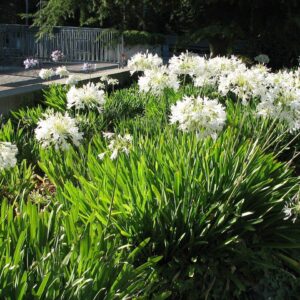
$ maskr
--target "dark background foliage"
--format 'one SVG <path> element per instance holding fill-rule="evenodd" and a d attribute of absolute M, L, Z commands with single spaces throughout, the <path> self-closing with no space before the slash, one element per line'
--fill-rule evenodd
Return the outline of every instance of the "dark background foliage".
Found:
<path fill-rule="evenodd" d="M 0 23 L 26 23 L 20 16 L 26 12 L 26 1 L 28 5 L 28 11 L 31 17 L 30 22 L 40 27 L 42 33 L 49 32 L 54 25 L 86 26 L 112 28 L 123 31 L 133 31 L 137 37 L 131 34 L 130 39 L 135 40 L 140 38 L 144 39 L 145 35 L 140 35 L 138 31 L 153 33 L 169 34 L 186 37 L 186 48 L 191 44 L 206 40 L 209 45 L 211 55 L 224 55 L 236 52 L 234 45 L 237 40 L 246 40 L 248 45 L 242 54 L 252 57 L 261 53 L 267 53 L 271 59 L 271 66 L 277 68 L 295 66 L 300 52 L 300 45 L 298 37 L 300 26 L 300 2 L 296 0 L 174 0 L 167 1 L 153 0 L 52 0 L 45 1 L 31 0 L 18 1 L 4 1 L 0 6 Z"/>

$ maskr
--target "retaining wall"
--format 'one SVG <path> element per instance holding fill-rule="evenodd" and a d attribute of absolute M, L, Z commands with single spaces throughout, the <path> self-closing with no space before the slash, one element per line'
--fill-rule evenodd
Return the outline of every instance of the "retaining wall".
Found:
<path fill-rule="evenodd" d="M 8 114 L 11 110 L 15 110 L 22 107 L 30 106 L 34 105 L 42 99 L 43 90 L 48 88 L 50 84 L 57 83 L 64 84 L 65 79 L 58 80 L 52 81 L 32 85 L 23 87 L 19 87 L 14 89 L 2 91 L 0 93 L 0 114 Z M 92 74 L 91 75 L 85 74 L 84 75 L 80 74 L 81 79 L 78 84 L 84 84 L 90 81 L 97 83 L 102 75 L 106 75 L 119 80 L 119 86 L 122 87 L 130 84 L 131 80 L 132 80 L 128 69 L 124 68 L 125 69 L 116 69 L 104 71 L 100 73 Z"/>

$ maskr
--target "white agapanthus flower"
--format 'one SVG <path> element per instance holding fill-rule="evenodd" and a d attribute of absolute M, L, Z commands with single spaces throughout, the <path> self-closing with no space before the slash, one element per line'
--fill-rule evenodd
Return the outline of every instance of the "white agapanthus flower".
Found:
<path fill-rule="evenodd" d="M 259 116 L 266 117 L 275 117 L 279 115 L 279 108 L 271 101 L 263 101 L 259 103 L 258 104 L 256 108 L 257 112 L 257 113 Z"/>
<path fill-rule="evenodd" d="M 102 110 L 105 100 L 104 91 L 99 89 L 94 83 L 89 83 L 80 88 L 77 88 L 73 86 L 70 89 L 67 94 L 67 108 L 69 109 L 73 107 L 76 109 L 86 109 L 84 108 L 90 109 L 97 108 L 99 111 Z"/>
<path fill-rule="evenodd" d="M 220 77 L 225 76 L 229 74 L 237 69 L 242 70 L 247 70 L 245 64 L 235 56 L 231 56 L 230 58 L 217 56 L 218 57 L 211 58 L 206 60 L 204 65 L 202 68 L 198 68 L 196 74 L 194 78 L 194 85 L 201 87 L 206 85 L 210 85 L 215 86 L 219 84 Z"/>
<path fill-rule="evenodd" d="M 270 73 L 264 78 L 264 83 L 267 87 L 267 91 L 265 97 L 261 97 L 261 101 L 257 107 L 257 111 L 258 115 L 271 117 L 276 118 L 281 121 L 288 125 L 291 131 L 295 131 L 300 129 L 300 94 L 299 75 L 297 70 L 295 71 L 281 71 L 277 73 Z"/>
<path fill-rule="evenodd" d="M 163 62 L 161 58 L 156 54 L 148 53 L 148 50 L 145 54 L 141 53 L 138 53 L 132 56 L 128 61 L 128 68 L 130 69 L 130 73 L 132 74 L 136 72 L 149 70 L 150 69 L 156 68 L 162 65 Z"/>
<path fill-rule="evenodd" d="M 251 98 L 256 97 L 265 98 L 267 91 L 267 86 L 264 80 L 266 78 L 268 70 L 265 68 L 259 68 L 245 69 L 242 67 L 235 70 L 227 74 L 223 75 L 219 78 L 219 84 L 218 89 L 221 94 L 225 96 L 230 92 L 234 93 L 237 97 L 241 99 L 243 104 L 246 104 Z"/>
<path fill-rule="evenodd" d="M 201 57 L 192 53 L 187 52 L 183 53 L 182 53 L 178 56 L 173 56 L 169 61 L 169 71 L 177 75 L 188 75 L 192 77 L 193 77 L 197 74 L 202 73 L 205 68 L 205 64 L 206 62 L 204 57 Z"/>
<path fill-rule="evenodd" d="M 98 82 L 97 84 L 96 82 L 96 87 L 99 89 L 103 90 L 107 87 L 106 86 L 103 82 Z"/>
<path fill-rule="evenodd" d="M 17 146 L 9 142 L 0 142 L 0 170 L 2 170 L 12 168 L 16 165 L 17 161 L 16 156 L 18 152 Z"/>
<path fill-rule="evenodd" d="M 71 76 L 70 74 L 66 81 L 66 84 L 69 85 L 76 85 L 81 78 L 79 76 L 72 74 Z"/>
<path fill-rule="evenodd" d="M 27 58 L 27 59 L 23 61 L 23 63 L 25 67 L 25 69 L 29 69 L 35 67 L 39 64 L 39 61 L 37 59 Z"/>
<path fill-rule="evenodd" d="M 144 76 L 139 77 L 138 82 L 139 87 L 140 91 L 145 92 L 149 92 L 157 96 L 161 95 L 166 88 L 174 89 L 175 91 L 179 89 L 179 82 L 177 76 L 174 74 L 169 72 L 169 71 L 165 66 L 158 68 L 150 70 L 145 70 L 144 75 Z"/>
<path fill-rule="evenodd" d="M 285 216 L 284 219 L 285 220 L 291 219 L 293 223 L 296 222 L 296 221 L 300 215 L 300 192 L 299 192 L 289 201 L 288 201 L 284 207 L 283 212 Z"/>
<path fill-rule="evenodd" d="M 108 85 L 114 86 L 119 84 L 119 80 L 115 78 L 109 78 L 107 82 Z"/>
<path fill-rule="evenodd" d="M 43 148 L 54 146 L 56 150 L 57 149 L 62 149 L 64 150 L 69 148 L 71 143 L 78 146 L 83 137 L 83 133 L 79 132 L 75 119 L 71 118 L 67 113 L 63 114 L 59 112 L 52 112 L 52 111 L 43 115 L 44 118 L 39 120 L 35 132 L 36 139 L 40 142 Z"/>
<path fill-rule="evenodd" d="M 100 81 L 107 84 L 108 85 L 114 86 L 119 84 L 119 80 L 114 78 L 109 77 L 106 75 L 104 75 L 100 77 Z"/>
<path fill-rule="evenodd" d="M 100 77 L 100 81 L 105 82 L 107 82 L 109 78 L 107 75 L 103 75 Z"/>
<path fill-rule="evenodd" d="M 120 153 L 124 153 L 127 155 L 129 155 L 130 150 L 132 146 L 132 136 L 129 134 L 125 134 L 123 137 L 122 135 L 108 132 L 104 132 L 103 134 L 104 138 L 108 140 L 109 142 L 108 148 L 109 150 L 99 154 L 98 157 L 99 159 L 103 160 L 106 155 L 106 154 L 110 153 L 110 158 L 111 160 L 115 160 L 118 156 Z"/>
<path fill-rule="evenodd" d="M 55 73 L 53 70 L 54 69 L 49 68 L 51 69 L 41 69 L 39 73 L 39 77 L 44 80 L 48 80 L 49 79 L 56 74 Z"/>
<path fill-rule="evenodd" d="M 203 98 L 199 96 L 198 97 L 190 96 L 192 97 L 186 96 L 180 101 L 171 107 L 170 124 L 179 124 L 179 129 L 185 132 L 196 132 L 199 138 L 204 138 L 210 136 L 215 139 L 220 131 L 222 130 L 226 121 L 226 116 L 225 107 L 221 104 L 215 99 L 210 99 L 206 97 Z"/>
<path fill-rule="evenodd" d="M 92 64 L 88 63 L 84 63 L 82 67 L 82 70 L 85 71 L 90 71 L 94 68 Z"/>
<path fill-rule="evenodd" d="M 261 55 L 258 55 L 255 57 L 254 58 L 255 61 L 261 64 L 268 64 L 270 61 L 270 59 L 268 55 L 264 54 L 259 54 Z"/>
<path fill-rule="evenodd" d="M 67 77 L 69 76 L 69 72 L 66 67 L 67 66 L 60 66 L 62 67 L 57 67 L 55 73 L 57 75 L 61 77 L 59 78 Z"/>
<path fill-rule="evenodd" d="M 51 59 L 55 62 L 56 62 L 60 61 L 64 59 L 64 55 L 62 51 L 58 50 L 56 50 L 52 52 L 51 55 Z"/>

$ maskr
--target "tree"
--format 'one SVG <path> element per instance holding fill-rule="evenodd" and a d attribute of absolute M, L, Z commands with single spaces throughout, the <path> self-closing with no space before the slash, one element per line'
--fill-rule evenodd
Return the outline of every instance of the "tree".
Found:
<path fill-rule="evenodd" d="M 265 52 L 271 57 L 271 61 L 275 67 L 288 66 L 295 64 L 297 58 L 300 52 L 300 45 L 298 37 L 298 33 L 300 29 L 300 1 L 296 0 L 190 0 L 183 1 L 188 2 L 192 13 L 190 14 L 193 21 L 189 25 L 189 32 L 187 36 L 194 42 L 205 39 L 209 41 L 211 56 L 229 54 L 232 50 L 234 42 L 238 39 L 245 39 L 252 42 L 253 47 L 249 51 L 258 54 L 258 51 Z"/>
<path fill-rule="evenodd" d="M 48 1 L 42 1 L 42 8 L 34 14 L 34 24 L 40 27 L 42 33 L 49 32 L 56 25 L 64 25 L 69 24 L 73 20 L 80 26 L 84 25 L 93 26 L 110 27 L 122 30 L 143 30 L 151 32 L 166 32 L 168 27 L 169 21 L 175 6 L 178 0 L 165 1 L 157 0 L 76 0 L 50 0 Z"/>
<path fill-rule="evenodd" d="M 224 55 L 231 52 L 233 42 L 239 38 L 243 38 L 246 34 L 247 29 L 251 16 L 249 8 L 249 1 L 227 0 L 191 0 L 190 4 L 194 9 L 194 26 L 191 30 L 190 35 L 195 41 L 206 39 L 208 40 L 210 48 L 211 56 L 220 55 Z"/>
<path fill-rule="evenodd" d="M 121 30 L 142 30 L 152 32 L 186 34 L 195 42 L 206 39 L 209 43 L 212 56 L 229 54 L 232 50 L 233 43 L 238 39 L 246 39 L 254 42 L 258 51 L 271 50 L 266 46 L 275 42 L 271 36 L 275 36 L 281 48 L 286 50 L 293 49 L 289 54 L 289 58 L 299 50 L 299 43 L 296 36 L 300 28 L 300 1 L 296 0 L 176 0 L 163 1 L 159 0 L 49 0 L 42 2 L 42 9 L 34 14 L 34 24 L 40 27 L 40 34 L 51 31 L 52 27 L 56 25 L 79 25 L 115 28 Z M 274 56 L 278 55 L 273 51 Z"/>

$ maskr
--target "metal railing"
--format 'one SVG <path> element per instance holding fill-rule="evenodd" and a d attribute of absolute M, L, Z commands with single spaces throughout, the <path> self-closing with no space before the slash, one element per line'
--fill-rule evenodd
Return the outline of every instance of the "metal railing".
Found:
<path fill-rule="evenodd" d="M 123 38 L 119 33 L 109 30 L 97 28 L 69 27 L 54 27 L 52 35 L 46 35 L 37 41 L 36 36 L 38 29 L 24 25 L 20 25 L 0 24 L 0 59 L 35 57 L 45 61 L 50 60 L 51 53 L 55 50 L 61 50 L 65 56 L 65 60 L 69 62 L 84 61 L 88 62 L 93 61 L 119 63 L 120 65 L 121 56 L 123 52 Z"/>

